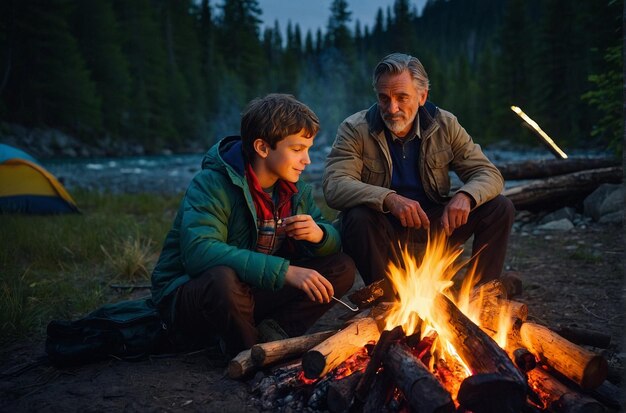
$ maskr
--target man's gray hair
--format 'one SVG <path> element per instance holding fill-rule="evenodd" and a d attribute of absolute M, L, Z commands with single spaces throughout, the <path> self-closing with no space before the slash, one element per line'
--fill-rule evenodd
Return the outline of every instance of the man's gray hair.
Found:
<path fill-rule="evenodd" d="M 429 81 L 428 76 L 421 62 L 415 57 L 401 53 L 393 53 L 388 55 L 379 62 L 374 71 L 373 78 L 373 86 L 375 90 L 379 79 L 382 75 L 387 73 L 397 75 L 405 71 L 408 71 L 419 90 L 429 90 Z"/>

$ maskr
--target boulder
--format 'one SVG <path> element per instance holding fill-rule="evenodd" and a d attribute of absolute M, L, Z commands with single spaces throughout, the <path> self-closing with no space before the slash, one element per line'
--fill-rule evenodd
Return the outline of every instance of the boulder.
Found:
<path fill-rule="evenodd" d="M 624 188 L 623 184 L 607 184 L 609 183 L 601 185 L 584 200 L 584 214 L 591 217 L 595 221 L 600 221 L 602 216 L 622 211 L 624 204 Z"/>

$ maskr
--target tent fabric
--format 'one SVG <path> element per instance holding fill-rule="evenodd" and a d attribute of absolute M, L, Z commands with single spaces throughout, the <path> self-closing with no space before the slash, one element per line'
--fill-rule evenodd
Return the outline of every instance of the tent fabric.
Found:
<path fill-rule="evenodd" d="M 79 212 L 75 202 L 60 182 L 31 156 L 21 150 L 0 143 L 0 213 L 15 213 L 48 214 Z"/>

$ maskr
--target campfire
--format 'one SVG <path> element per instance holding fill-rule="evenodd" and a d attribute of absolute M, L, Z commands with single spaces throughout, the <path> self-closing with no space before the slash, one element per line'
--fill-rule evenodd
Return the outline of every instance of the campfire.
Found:
<path fill-rule="evenodd" d="M 604 386 L 608 368 L 605 359 L 566 339 L 546 327 L 527 321 L 527 308 L 525 304 L 507 299 L 502 283 L 496 280 L 476 286 L 477 275 L 470 269 L 458 291 L 454 290 L 453 276 L 467 263 L 460 260 L 462 249 L 448 249 L 443 235 L 429 240 L 422 257 L 415 257 L 406 249 L 403 254 L 403 266 L 390 265 L 388 275 L 397 297 L 396 302 L 376 304 L 353 318 L 341 330 L 324 332 L 257 345 L 239 354 L 229 365 L 228 375 L 233 378 L 249 377 L 252 371 L 283 363 L 271 370 L 269 375 L 258 374 L 252 381 L 254 393 L 263 409 L 272 410 L 290 409 L 295 410 L 365 411 L 460 412 L 600 412 L 604 410 L 602 397 L 594 398 L 588 395 Z M 382 294 L 381 284 L 373 284 L 352 295 L 358 298 L 359 304 L 374 303 Z"/>

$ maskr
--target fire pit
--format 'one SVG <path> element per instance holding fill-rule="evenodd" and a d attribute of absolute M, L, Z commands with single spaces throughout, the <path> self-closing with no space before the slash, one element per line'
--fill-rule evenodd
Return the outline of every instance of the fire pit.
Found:
<path fill-rule="evenodd" d="M 384 411 L 501 413 L 512 412 L 601 412 L 611 401 L 606 391 L 607 363 L 605 359 L 567 340 L 546 327 L 527 321 L 527 309 L 524 303 L 508 300 L 501 282 L 494 281 L 478 286 L 472 281 L 478 278 L 470 271 L 458 293 L 452 293 L 452 277 L 465 263 L 459 261 L 462 250 L 447 250 L 444 237 L 434 237 L 428 244 L 420 261 L 405 250 L 402 268 L 390 266 L 388 274 L 397 296 L 397 302 L 379 304 L 357 315 L 343 329 L 257 345 L 241 353 L 230 363 L 228 373 L 231 378 L 249 377 L 252 371 L 302 355 L 300 358 L 270 370 L 268 376 L 258 375 L 252 381 L 252 392 L 262 409 L 277 411 L 327 410 L 334 411 Z"/>

